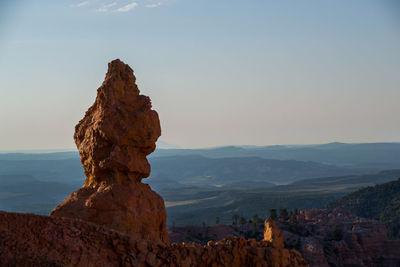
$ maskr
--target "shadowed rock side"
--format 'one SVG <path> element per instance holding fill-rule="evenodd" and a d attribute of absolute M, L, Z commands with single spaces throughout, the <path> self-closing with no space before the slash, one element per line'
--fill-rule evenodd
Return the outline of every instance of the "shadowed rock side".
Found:
<path fill-rule="evenodd" d="M 150 166 L 146 158 L 147 155 L 154 151 L 156 142 L 161 133 L 160 123 L 157 112 L 151 109 L 151 102 L 149 97 L 140 95 L 132 69 L 118 59 L 109 63 L 108 70 L 104 82 L 98 90 L 95 102 L 86 113 L 84 118 L 79 122 L 75 129 L 74 138 L 79 151 L 86 178 L 83 188 L 73 193 L 52 211 L 51 216 L 78 218 L 105 226 L 125 233 L 139 239 L 144 239 L 155 242 L 168 243 L 168 237 L 166 229 L 166 213 L 163 199 L 147 185 L 141 183 L 141 179 L 150 176 Z"/>
<path fill-rule="evenodd" d="M 310 265 L 320 267 L 339 266 L 350 267 L 354 266 L 367 267 L 396 267 L 400 266 L 400 240 L 388 240 L 386 228 L 384 224 L 376 221 L 355 216 L 348 212 L 340 209 L 329 210 L 327 209 L 313 209 L 300 212 L 295 223 L 282 222 L 278 224 L 283 231 L 283 235 L 286 247 L 297 248 Z"/>
<path fill-rule="evenodd" d="M 268 225 L 269 219 L 264 223 L 249 223 L 241 225 L 216 225 L 204 227 L 200 226 L 175 227 L 170 230 L 170 242 L 203 242 L 208 239 L 217 240 L 230 236 L 252 236 L 258 240 L 267 239 L 271 241 L 272 246 L 289 248 L 298 250 L 306 261 L 311 267 L 328 267 L 332 266 L 343 267 L 400 267 L 400 240 L 388 240 L 385 224 L 376 221 L 355 216 L 348 212 L 340 209 L 329 210 L 324 209 L 301 210 L 295 219 L 280 219 Z"/>
<path fill-rule="evenodd" d="M 72 218 L 62 218 L 25 214 L 0 212 L 0 266 L 7 266 L 180 266 L 184 267 L 195 266 L 224 266 L 229 267 L 256 266 L 287 267 L 308 266 L 297 250 L 274 248 L 271 242 L 265 241 L 246 240 L 242 238 L 226 238 L 217 242 L 210 242 L 205 246 L 194 244 L 173 244 L 169 246 L 160 243 L 156 244 L 145 240 L 138 240 L 128 235 L 95 224 Z"/>

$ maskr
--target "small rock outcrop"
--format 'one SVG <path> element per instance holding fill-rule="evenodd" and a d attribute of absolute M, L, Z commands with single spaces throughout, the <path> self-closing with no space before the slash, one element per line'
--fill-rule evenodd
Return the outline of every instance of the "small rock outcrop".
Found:
<path fill-rule="evenodd" d="M 284 244 L 283 235 L 281 231 L 276 224 L 275 221 L 270 218 L 269 218 L 265 221 L 264 236 L 264 240 L 267 241 L 271 242 L 272 246 L 278 248 L 284 248 Z"/>
<path fill-rule="evenodd" d="M 74 138 L 79 151 L 86 178 L 82 188 L 73 193 L 52 211 L 51 216 L 77 218 L 96 223 L 125 233 L 139 239 L 144 239 L 155 242 L 168 243 L 168 235 L 166 229 L 166 213 L 163 199 L 146 184 L 141 183 L 142 178 L 148 177 L 150 173 L 150 166 L 147 160 L 146 156 L 154 151 L 156 142 L 161 133 L 160 123 L 157 112 L 152 109 L 150 98 L 140 94 L 133 71 L 129 66 L 117 59 L 109 63 L 108 70 L 104 82 L 98 90 L 95 102 L 86 113 L 84 118 L 79 122 L 75 129 Z"/>

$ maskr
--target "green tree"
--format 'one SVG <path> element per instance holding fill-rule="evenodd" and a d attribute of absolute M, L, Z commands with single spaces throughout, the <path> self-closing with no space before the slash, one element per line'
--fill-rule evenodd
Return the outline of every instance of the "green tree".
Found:
<path fill-rule="evenodd" d="M 218 224 L 220 224 L 220 217 L 218 216 L 217 215 L 215 223 Z"/>
<path fill-rule="evenodd" d="M 333 236 L 336 241 L 339 241 L 343 239 L 343 229 L 342 225 L 338 224 L 335 224 L 333 227 Z"/>
<path fill-rule="evenodd" d="M 293 223 L 296 223 L 297 221 L 297 215 L 295 214 L 296 213 L 291 211 L 289 217 L 289 221 Z"/>
<path fill-rule="evenodd" d="M 240 226 L 240 230 L 243 234 L 243 226 L 247 223 L 246 219 L 242 216 L 241 215 L 239 222 Z"/>
<path fill-rule="evenodd" d="M 293 211 L 294 215 L 296 215 L 296 217 L 299 213 L 298 209 L 296 208 L 295 207 Z"/>
<path fill-rule="evenodd" d="M 276 220 L 278 216 L 277 215 L 277 210 L 275 209 L 270 209 L 269 212 L 269 218 L 273 219 L 271 220 Z"/>
<path fill-rule="evenodd" d="M 284 208 L 280 209 L 280 211 L 279 218 L 284 220 L 288 220 L 289 216 L 288 212 L 286 208 Z"/>
<path fill-rule="evenodd" d="M 256 238 L 258 233 L 257 223 L 253 222 L 253 237 Z"/>
<path fill-rule="evenodd" d="M 258 214 L 254 214 L 252 218 L 252 220 L 254 223 L 258 223 L 262 222 L 262 219 L 258 217 Z"/>
<path fill-rule="evenodd" d="M 232 216 L 232 225 L 237 225 L 239 219 L 239 215 L 235 214 Z"/>

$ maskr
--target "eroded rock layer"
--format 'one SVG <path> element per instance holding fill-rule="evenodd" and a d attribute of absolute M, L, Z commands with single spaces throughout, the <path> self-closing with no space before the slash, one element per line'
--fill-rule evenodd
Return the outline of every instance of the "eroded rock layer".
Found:
<path fill-rule="evenodd" d="M 217 242 L 210 242 L 205 246 L 194 244 L 173 244 L 169 246 L 160 243 L 156 244 L 146 240 L 138 240 L 130 236 L 95 224 L 72 218 L 62 218 L 25 214 L 0 212 L 0 265 L 7 266 L 178 266 L 182 267 L 197 266 L 224 266 L 229 267 L 256 266 L 287 267 L 308 266 L 297 250 L 292 250 L 272 247 L 271 242 L 265 241 L 246 240 L 242 238 L 227 238 Z"/>
<path fill-rule="evenodd" d="M 75 128 L 74 138 L 79 151 L 86 178 L 83 188 L 73 193 L 52 211 L 52 216 L 77 218 L 96 223 L 128 234 L 138 239 L 144 239 L 154 242 L 168 243 L 168 236 L 166 228 L 166 213 L 163 199 L 147 185 L 141 183 L 141 179 L 150 176 L 150 166 L 146 158 L 147 155 L 154 151 L 156 142 L 161 133 L 160 123 L 157 112 L 151 109 L 151 102 L 149 97 L 140 94 L 133 71 L 130 67 L 119 60 L 114 60 L 108 64 L 108 70 L 104 82 L 98 90 L 95 102 Z"/>
<path fill-rule="evenodd" d="M 298 250 L 306 261 L 311 267 L 326 267 L 333 266 L 352 267 L 356 266 L 365 267 L 400 267 L 400 240 L 388 240 L 386 228 L 384 224 L 376 221 L 355 216 L 348 212 L 340 209 L 312 209 L 300 211 L 295 220 L 291 219 L 280 219 L 268 225 L 269 219 L 264 223 L 248 223 L 240 225 L 214 225 L 205 227 L 199 226 L 175 227 L 169 229 L 169 237 L 171 242 L 203 242 L 207 240 L 218 240 L 230 236 L 241 236 L 253 237 L 258 240 L 269 239 L 274 247 L 284 246 L 289 248 Z"/>
<path fill-rule="evenodd" d="M 325 209 L 312 209 L 303 211 L 298 215 L 296 223 L 285 222 L 281 222 L 277 225 L 282 229 L 286 247 L 296 248 L 301 252 L 303 256 L 311 266 L 321 267 L 338 266 L 350 267 L 354 266 L 367 267 L 382 267 L 380 266 L 395 267 L 400 266 L 400 240 L 387 240 L 387 233 L 385 225 L 376 221 L 355 216 L 346 211 L 338 209 L 331 210 Z"/>
<path fill-rule="evenodd" d="M 90 187 L 84 187 L 73 193 L 66 199 L 52 212 L 52 216 L 77 218 L 96 223 L 125 233 L 139 239 L 144 239 L 155 242 L 169 243 L 166 228 L 166 212 L 164 208 L 164 201 L 156 192 L 152 191 L 149 185 L 138 182 L 135 183 L 117 184 L 108 186 Z"/>

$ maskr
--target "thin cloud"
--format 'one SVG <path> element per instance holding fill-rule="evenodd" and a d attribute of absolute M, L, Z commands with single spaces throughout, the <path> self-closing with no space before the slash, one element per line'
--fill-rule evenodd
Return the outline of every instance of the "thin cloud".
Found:
<path fill-rule="evenodd" d="M 133 9 L 139 5 L 135 2 L 133 2 L 117 9 L 116 11 L 119 12 L 127 12 Z"/>
<path fill-rule="evenodd" d="M 112 7 L 118 4 L 116 2 L 112 2 L 112 3 L 104 5 L 96 10 L 96 11 L 101 12 L 106 12 Z"/>
<path fill-rule="evenodd" d="M 162 5 L 163 4 L 159 2 L 157 3 L 149 4 L 144 7 L 151 8 L 156 8 Z"/>
<path fill-rule="evenodd" d="M 89 4 L 89 1 L 82 1 L 84 2 L 79 2 L 81 3 L 71 5 L 71 7 L 81 7 L 85 6 Z"/>

